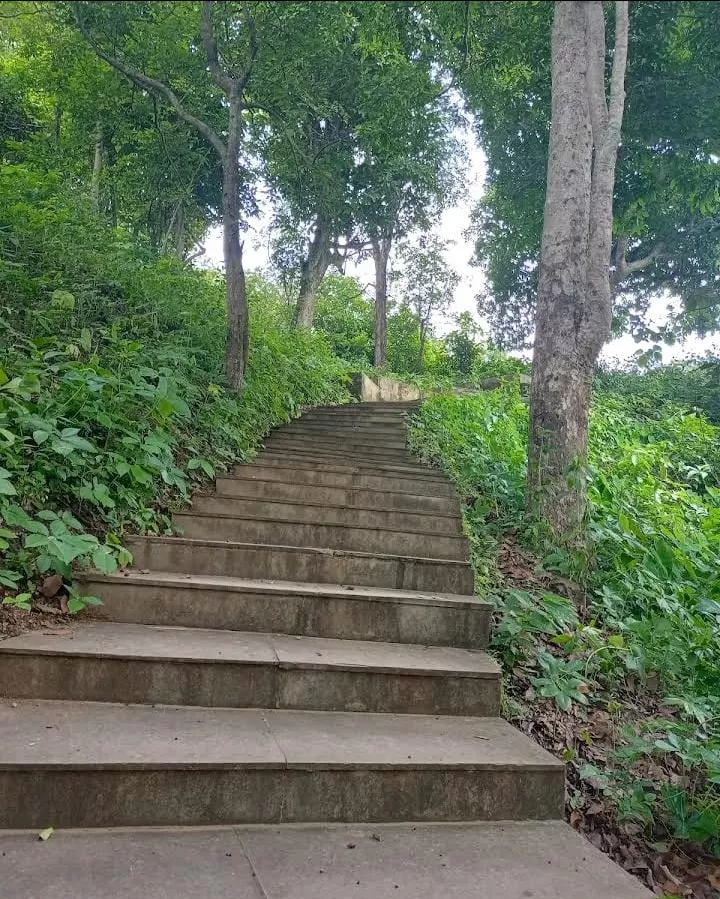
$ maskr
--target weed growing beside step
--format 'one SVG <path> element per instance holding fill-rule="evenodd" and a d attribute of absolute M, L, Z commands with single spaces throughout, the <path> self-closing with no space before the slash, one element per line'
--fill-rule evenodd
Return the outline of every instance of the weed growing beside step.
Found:
<path fill-rule="evenodd" d="M 651 885 L 673 891 L 673 876 L 693 882 L 694 896 L 711 895 L 716 868 L 698 860 L 698 852 L 720 856 L 720 430 L 696 414 L 673 405 L 605 394 L 596 398 L 592 411 L 589 468 L 591 554 L 569 554 L 547 544 L 541 531 L 523 512 L 528 410 L 513 387 L 469 397 L 436 397 L 423 404 L 410 437 L 420 457 L 439 461 L 468 500 L 465 515 L 479 592 L 496 598 L 497 620 L 493 646 L 506 672 L 508 715 L 569 763 L 568 811 L 571 821 Z"/>

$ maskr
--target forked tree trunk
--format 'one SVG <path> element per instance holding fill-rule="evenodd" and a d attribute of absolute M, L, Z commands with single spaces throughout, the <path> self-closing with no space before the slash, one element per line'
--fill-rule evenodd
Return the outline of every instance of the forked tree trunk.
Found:
<path fill-rule="evenodd" d="M 324 221 L 318 216 L 306 259 L 302 263 L 298 296 L 295 314 L 295 323 L 298 328 L 308 329 L 312 327 L 316 300 L 318 292 L 332 259 L 332 253 L 330 245 L 331 239 L 330 231 Z"/>
<path fill-rule="evenodd" d="M 528 480 L 528 501 L 558 535 L 570 543 L 581 537 L 586 507 L 586 492 L 583 472 L 587 454 L 588 418 L 593 374 L 598 355 L 610 332 L 612 310 L 609 271 L 612 236 L 612 205 L 615 165 L 623 110 L 628 28 L 627 2 L 616 2 L 616 39 L 609 110 L 604 96 L 605 26 L 601 0 L 556 2 L 552 38 L 552 104 L 546 199 L 539 279 L 531 397 Z"/>
<path fill-rule="evenodd" d="M 223 163 L 223 246 L 225 270 L 228 323 L 225 364 L 226 378 L 231 391 L 241 391 L 247 361 L 248 339 L 248 312 L 245 275 L 242 258 L 242 245 L 240 239 L 240 204 L 238 166 L 238 156 L 241 121 L 241 113 L 239 97 L 231 95 L 229 115 L 228 144 Z"/>
<path fill-rule="evenodd" d="M 388 264 L 392 241 L 392 236 L 384 236 L 371 239 L 375 272 L 374 336 L 373 362 L 376 367 L 381 367 L 385 365 L 387 360 L 387 298 Z"/>

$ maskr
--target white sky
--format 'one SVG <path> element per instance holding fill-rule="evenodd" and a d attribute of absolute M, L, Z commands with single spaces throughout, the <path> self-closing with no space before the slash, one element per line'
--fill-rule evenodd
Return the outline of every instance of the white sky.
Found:
<path fill-rule="evenodd" d="M 465 235 L 470 223 L 471 210 L 482 196 L 486 171 L 486 159 L 468 130 L 457 135 L 465 144 L 466 171 L 460 174 L 465 183 L 464 195 L 457 204 L 445 210 L 435 228 L 438 234 L 449 242 L 447 260 L 460 276 L 449 318 L 435 323 L 435 330 L 441 334 L 453 328 L 451 317 L 465 311 L 470 312 L 476 320 L 483 324 L 477 311 L 476 296 L 485 282 L 482 271 L 470 264 L 474 248 L 472 236 Z M 250 229 L 245 238 L 244 261 L 247 270 L 262 270 L 269 265 L 268 238 L 270 211 L 266 204 L 261 210 L 261 215 L 250 223 Z M 691 338 L 672 346 L 662 346 L 663 362 L 668 362 L 711 351 L 720 354 L 720 338 L 714 336 L 703 339 Z M 636 342 L 632 336 L 625 335 L 608 343 L 602 353 L 603 360 L 622 362 L 651 346 L 652 342 Z M 215 228 L 207 235 L 204 244 L 206 253 L 196 261 L 203 266 L 222 268 L 222 241 L 220 229 Z M 357 277 L 360 283 L 371 293 L 374 277 L 371 259 L 358 264 L 347 263 L 346 274 Z M 668 298 L 659 298 L 650 311 L 651 324 L 661 325 L 667 318 Z"/>

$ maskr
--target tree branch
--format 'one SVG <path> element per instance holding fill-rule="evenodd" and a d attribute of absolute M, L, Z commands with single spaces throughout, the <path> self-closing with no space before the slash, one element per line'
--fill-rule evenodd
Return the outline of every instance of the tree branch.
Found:
<path fill-rule="evenodd" d="M 100 58 L 139 87 L 161 96 L 174 108 L 177 113 L 185 122 L 193 127 L 210 142 L 223 160 L 227 152 L 226 147 L 220 136 L 206 123 L 188 111 L 174 92 L 168 85 L 132 67 L 123 60 L 104 51 L 87 29 L 83 22 L 76 3 L 73 3 L 72 8 L 78 30 Z"/>
<path fill-rule="evenodd" d="M 233 81 L 223 69 L 220 63 L 218 47 L 212 19 L 213 0 L 203 0 L 201 18 L 201 30 L 204 49 L 207 57 L 210 71 L 213 78 L 217 85 L 229 95 L 233 88 Z"/>
<path fill-rule="evenodd" d="M 614 284 L 617 285 L 629 276 L 637 272 L 644 270 L 657 260 L 664 251 L 664 243 L 659 243 L 645 256 L 635 260 L 627 261 L 626 257 L 628 241 L 627 235 L 620 235 L 617 240 L 615 255 L 615 270 L 613 280 Z"/>
<path fill-rule="evenodd" d="M 229 75 L 220 62 L 220 57 L 212 17 L 212 11 L 215 0 L 203 0 L 202 6 L 201 27 L 203 43 L 211 74 L 216 84 L 224 90 L 228 96 L 241 96 L 249 80 L 258 50 L 257 33 L 254 19 L 250 15 L 246 3 L 244 7 L 245 11 L 244 22 L 248 30 L 249 45 L 245 63 L 242 73 L 236 77 Z"/>
<path fill-rule="evenodd" d="M 594 151 L 596 152 L 604 140 L 608 119 L 608 111 L 605 93 L 605 23 L 602 3 L 587 3 L 586 8 L 586 45 L 589 54 L 587 62 L 586 79 Z"/>
<path fill-rule="evenodd" d="M 625 89 L 624 85 L 627 62 L 629 23 L 628 0 L 616 0 L 615 7 L 615 45 L 611 81 L 611 88 L 605 140 L 611 147 L 615 148 L 619 145 L 622 125 L 625 96 Z"/>

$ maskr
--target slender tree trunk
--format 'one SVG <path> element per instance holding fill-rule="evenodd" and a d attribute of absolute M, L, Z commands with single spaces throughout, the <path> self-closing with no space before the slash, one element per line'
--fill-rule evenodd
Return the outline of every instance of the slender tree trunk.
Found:
<path fill-rule="evenodd" d="M 627 46 L 627 2 L 616 3 L 616 43 L 609 114 L 606 103 L 604 79 L 605 27 L 601 0 L 556 2 L 552 39 L 552 104 L 546 199 L 539 279 L 531 397 L 528 480 L 528 500 L 555 532 L 569 543 L 580 537 L 587 503 L 583 471 L 587 453 L 588 417 L 594 368 L 599 353 L 610 332 L 611 316 L 610 265 L 614 171 L 624 98 L 623 87 Z"/>
<path fill-rule="evenodd" d="M 248 341 L 248 313 L 245 275 L 242 257 L 242 244 L 240 240 L 240 209 L 238 157 L 241 122 L 241 110 L 239 97 L 231 94 L 229 115 L 228 142 L 223 162 L 223 245 L 226 285 L 228 323 L 225 366 L 227 382 L 231 390 L 239 392 L 242 387 L 247 359 Z"/>
<path fill-rule="evenodd" d="M 427 325 L 421 322 L 420 327 L 420 338 L 418 360 L 418 372 L 420 373 L 423 369 L 424 353 L 427 331 Z"/>
<path fill-rule="evenodd" d="M 101 176 L 103 164 L 103 126 L 101 120 L 97 120 L 94 139 L 94 148 L 93 165 L 91 181 L 91 194 L 94 208 L 97 213 L 100 209 L 100 196 Z"/>
<path fill-rule="evenodd" d="M 318 216 L 306 259 L 302 262 L 299 290 L 295 313 L 295 323 L 297 328 L 308 329 L 312 327 L 316 299 L 318 291 L 332 259 L 330 244 L 331 236 L 329 229 L 324 221 Z"/>
<path fill-rule="evenodd" d="M 387 359 L 387 298 L 388 264 L 392 241 L 391 235 L 371 239 L 375 272 L 374 338 L 374 366 L 379 367 L 385 366 Z"/>
<path fill-rule="evenodd" d="M 178 203 L 175 224 L 175 252 L 179 260 L 183 260 L 185 253 L 185 222 L 184 207 L 180 201 Z"/>

